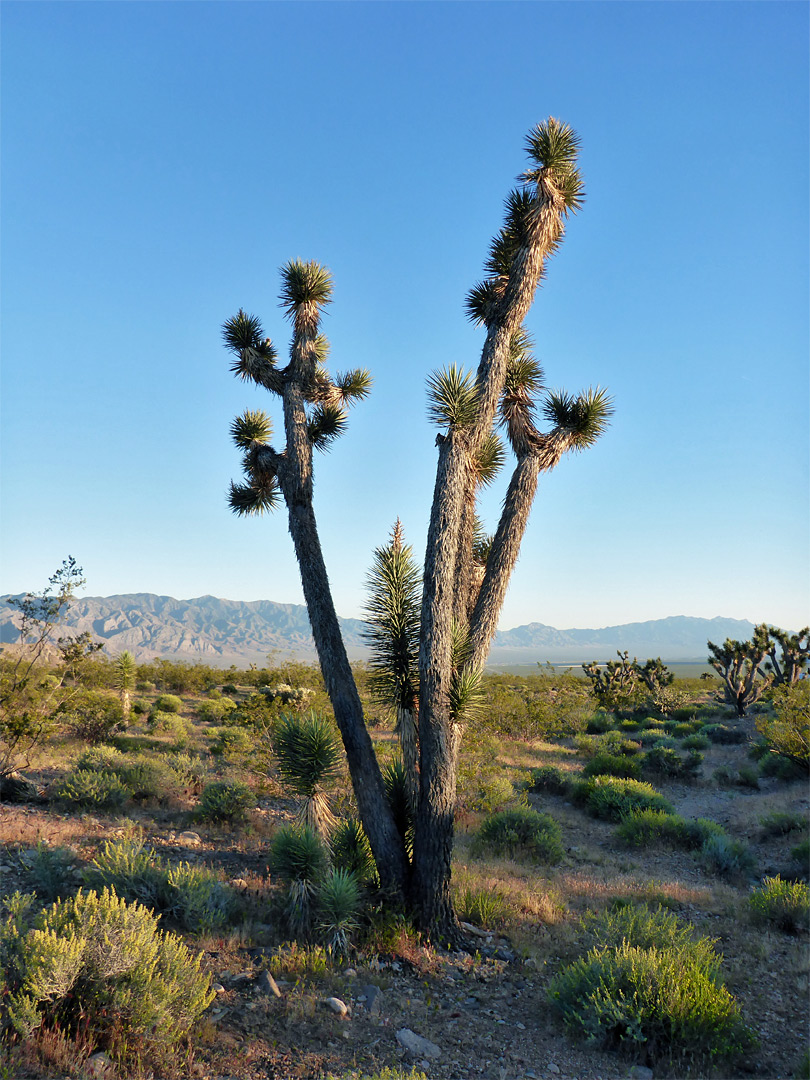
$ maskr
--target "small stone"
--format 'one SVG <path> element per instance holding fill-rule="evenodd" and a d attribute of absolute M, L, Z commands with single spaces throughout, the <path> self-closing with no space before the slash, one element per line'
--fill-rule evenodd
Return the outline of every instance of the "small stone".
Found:
<path fill-rule="evenodd" d="M 654 1075 L 652 1070 L 643 1066 L 636 1065 L 630 1068 L 628 1075 L 629 1080 L 653 1080 Z"/>
<path fill-rule="evenodd" d="M 515 1026 L 520 1030 L 526 1030 L 526 1025 L 521 1022 L 518 1021 Z"/>
<path fill-rule="evenodd" d="M 322 1004 L 329 1008 L 333 1012 L 338 1015 L 341 1019 L 346 1018 L 349 1014 L 349 1009 L 345 1002 L 338 998 L 333 996 L 322 1000 Z"/>
<path fill-rule="evenodd" d="M 377 986 L 372 984 L 367 984 L 363 989 L 361 995 L 364 999 L 366 1011 L 371 1015 L 379 1015 L 381 1010 L 382 1001 L 383 997 L 381 989 Z"/>
<path fill-rule="evenodd" d="M 554 1063 L 550 1063 L 547 1067 L 547 1071 L 551 1074 L 556 1075 L 560 1074 L 560 1068 Z"/>
<path fill-rule="evenodd" d="M 249 888 L 248 883 L 245 879 L 237 877 L 229 881 L 229 885 L 234 888 L 245 889 Z"/>
<path fill-rule="evenodd" d="M 201 838 L 198 833 L 191 831 L 184 831 L 177 835 L 177 842 L 189 846 L 200 846 L 202 842 Z"/>
<path fill-rule="evenodd" d="M 88 1077 L 104 1077 L 112 1075 L 112 1064 L 109 1057 L 103 1051 L 90 1056 L 83 1067 Z"/>
<path fill-rule="evenodd" d="M 463 929 L 474 936 L 487 939 L 490 935 L 485 931 L 468 922 L 461 922 L 460 924 Z"/>
<path fill-rule="evenodd" d="M 514 963 L 517 958 L 516 954 L 511 950 L 500 946 L 493 954 L 494 958 L 509 963 Z"/>
<path fill-rule="evenodd" d="M 344 971 L 345 978 L 346 977 L 352 978 L 357 977 L 357 972 L 354 968 L 350 967 Z"/>
<path fill-rule="evenodd" d="M 404 1028 L 396 1031 L 396 1040 L 406 1051 L 415 1057 L 423 1057 L 429 1059 L 438 1059 L 441 1055 L 441 1050 L 439 1046 L 413 1032 L 411 1029 Z"/>
<path fill-rule="evenodd" d="M 283 997 L 281 991 L 273 976 L 266 969 L 260 973 L 256 981 L 256 984 L 259 990 L 264 993 L 279 998 Z"/>
<path fill-rule="evenodd" d="M 211 988 L 215 993 L 220 994 L 225 992 L 225 987 L 220 983 L 216 982 L 212 984 Z"/>

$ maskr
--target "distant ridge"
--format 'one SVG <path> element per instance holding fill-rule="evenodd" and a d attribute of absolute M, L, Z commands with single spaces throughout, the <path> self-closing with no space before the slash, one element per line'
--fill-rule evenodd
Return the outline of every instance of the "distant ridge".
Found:
<path fill-rule="evenodd" d="M 183 601 L 146 592 L 103 597 L 76 598 L 63 625 L 68 630 L 87 631 L 104 643 L 110 656 L 128 649 L 140 663 L 158 657 L 192 662 L 201 661 L 216 666 L 264 664 L 270 652 L 281 658 L 316 659 L 307 612 L 303 605 L 278 604 L 271 601 L 231 601 L 208 596 Z M 683 616 L 595 629 L 558 629 L 535 622 L 496 634 L 489 658 L 490 665 L 525 664 L 548 661 L 577 663 L 589 659 L 608 660 L 620 649 L 642 658 L 661 656 L 663 660 L 705 663 L 707 639 L 720 643 L 729 637 L 745 640 L 754 632 L 751 622 L 723 618 L 705 619 Z M 360 619 L 339 619 L 350 658 L 363 659 L 367 654 Z M 0 597 L 0 643 L 12 643 L 18 639 L 14 608 L 7 603 L 8 595 Z"/>

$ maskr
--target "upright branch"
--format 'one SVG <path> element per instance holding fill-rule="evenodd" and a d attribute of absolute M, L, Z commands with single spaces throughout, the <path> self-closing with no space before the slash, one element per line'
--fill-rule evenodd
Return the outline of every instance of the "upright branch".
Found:
<path fill-rule="evenodd" d="M 313 504 L 313 449 L 328 450 L 347 427 L 347 406 L 368 396 L 371 384 L 369 373 L 360 369 L 332 377 L 327 370 L 328 343 L 320 331 L 321 311 L 331 301 L 332 281 L 329 271 L 315 262 L 293 261 L 282 268 L 281 304 L 294 329 L 288 365 L 279 369 L 275 348 L 256 317 L 241 310 L 222 327 L 225 345 L 236 356 L 231 369 L 240 377 L 256 383 L 281 398 L 286 446 L 280 451 L 271 446 L 272 423 L 264 412 L 248 410 L 235 420 L 230 431 L 243 456 L 244 481 L 231 485 L 229 502 L 236 514 L 251 514 L 273 509 L 284 499 L 319 662 L 344 745 L 357 802 L 385 888 L 403 894 L 407 870 L 404 849 L 385 798 L 379 767 L 364 721 L 362 707 L 340 631 L 318 533 Z"/>
<path fill-rule="evenodd" d="M 773 682 L 775 686 L 782 685 L 793 686 L 798 682 L 808 665 L 810 658 L 810 627 L 805 627 L 796 634 L 773 627 L 769 627 L 770 646 L 768 652 L 769 659 L 765 664 L 766 670 L 773 672 L 774 677 Z M 777 657 L 777 647 L 781 653 Z"/>

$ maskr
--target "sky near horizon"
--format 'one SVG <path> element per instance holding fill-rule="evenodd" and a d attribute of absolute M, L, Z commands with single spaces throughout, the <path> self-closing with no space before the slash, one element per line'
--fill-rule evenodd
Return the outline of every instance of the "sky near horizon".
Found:
<path fill-rule="evenodd" d="M 334 274 L 334 299 L 324 320 L 333 371 L 366 366 L 375 378 L 371 397 L 353 408 L 347 434 L 316 460 L 316 509 L 338 613 L 359 618 L 369 560 L 398 517 L 421 560 L 437 455 L 426 412 L 425 379 L 443 365 L 477 366 L 484 334 L 465 319 L 464 300 L 502 223 L 503 200 L 525 166 L 524 137 L 550 114 L 577 129 L 587 196 L 526 320 L 550 388 L 608 387 L 616 413 L 603 440 L 543 478 L 501 619 L 502 630 L 534 621 L 562 628 L 595 627 L 676 615 L 741 618 L 797 629 L 810 621 L 808 414 L 808 5 L 798 2 L 407 3 L 3 2 L 2 6 L 2 559 L 0 593 L 38 590 L 69 553 L 84 567 L 88 596 L 138 592 L 302 603 L 302 594 L 284 510 L 258 519 L 237 519 L 226 507 L 227 486 L 241 472 L 228 425 L 246 407 L 280 411 L 267 394 L 233 379 L 219 328 L 240 306 L 258 315 L 284 358 L 291 331 L 278 305 L 279 267 L 296 256 L 325 263 Z M 494 532 L 507 473 L 483 500 L 483 517 Z"/>

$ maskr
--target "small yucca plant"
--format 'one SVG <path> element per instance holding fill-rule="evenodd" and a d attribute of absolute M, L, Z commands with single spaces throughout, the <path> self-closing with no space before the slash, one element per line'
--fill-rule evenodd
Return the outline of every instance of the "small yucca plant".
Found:
<path fill-rule="evenodd" d="M 330 842 L 333 863 L 335 867 L 353 873 L 361 886 L 373 884 L 378 880 L 377 869 L 368 839 L 361 823 L 352 817 L 339 822 L 332 834 Z"/>
<path fill-rule="evenodd" d="M 311 927 L 313 901 L 319 883 L 322 879 L 328 865 L 327 852 L 319 836 L 307 826 L 288 826 L 279 830 L 275 837 L 270 850 L 270 868 L 288 883 L 287 915 L 293 935 L 307 936 Z"/>
<path fill-rule="evenodd" d="M 332 869 L 319 888 L 317 895 L 317 916 L 316 927 L 328 950 L 334 954 L 345 955 L 348 951 L 351 935 L 359 928 L 358 915 L 360 903 L 360 887 L 357 879 L 351 871 L 340 869 Z"/>
<path fill-rule="evenodd" d="M 273 731 L 272 746 L 279 770 L 284 780 L 304 800 L 297 821 L 322 837 L 326 837 L 333 827 L 336 820 L 330 808 L 328 791 L 338 776 L 342 759 L 342 751 L 336 731 L 326 717 L 311 711 L 304 716 L 287 714 L 281 716 Z"/>

